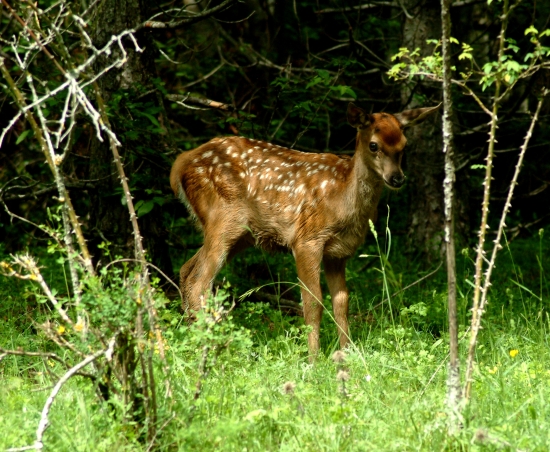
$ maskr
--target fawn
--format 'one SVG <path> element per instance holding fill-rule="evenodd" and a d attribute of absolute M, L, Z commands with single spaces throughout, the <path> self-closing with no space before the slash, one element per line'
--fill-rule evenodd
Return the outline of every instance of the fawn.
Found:
<path fill-rule="evenodd" d="M 194 311 L 201 309 L 217 274 L 228 259 L 245 248 L 255 245 L 271 250 L 290 250 L 295 258 L 301 290 L 305 323 L 312 327 L 308 340 L 310 355 L 315 356 L 319 349 L 319 331 L 323 307 L 320 281 L 321 261 L 331 296 L 341 348 L 349 343 L 348 320 L 348 292 L 345 279 L 345 263 L 364 241 L 369 227 L 369 220 L 375 221 L 378 203 L 384 186 L 394 189 L 400 188 L 406 179 L 400 167 L 406 140 L 402 130 L 419 123 L 437 110 L 440 106 L 409 110 L 395 115 L 384 113 L 369 114 L 364 110 L 350 103 L 347 110 L 348 123 L 357 129 L 355 152 L 352 157 L 323 153 L 304 153 L 257 140 L 241 137 L 215 138 L 195 149 L 179 155 L 172 167 L 170 181 L 174 193 L 185 203 L 204 233 L 204 245 L 180 270 L 180 285 L 184 299 L 184 307 Z"/>

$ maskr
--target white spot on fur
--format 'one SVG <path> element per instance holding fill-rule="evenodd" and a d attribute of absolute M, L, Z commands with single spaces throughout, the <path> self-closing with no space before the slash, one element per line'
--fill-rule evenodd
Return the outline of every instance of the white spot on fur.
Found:
<path fill-rule="evenodd" d="M 321 188 L 323 191 L 328 183 L 328 180 L 324 180 L 321 184 Z"/>
<path fill-rule="evenodd" d="M 217 164 L 219 161 L 219 157 L 217 156 L 215 156 L 212 161 L 213 164 Z"/>
<path fill-rule="evenodd" d="M 200 174 L 204 173 L 205 170 L 204 167 L 197 167 L 196 170 L 197 173 Z"/>
<path fill-rule="evenodd" d="M 208 151 L 202 154 L 203 159 L 204 158 L 209 158 L 211 155 L 212 157 L 213 151 Z"/>

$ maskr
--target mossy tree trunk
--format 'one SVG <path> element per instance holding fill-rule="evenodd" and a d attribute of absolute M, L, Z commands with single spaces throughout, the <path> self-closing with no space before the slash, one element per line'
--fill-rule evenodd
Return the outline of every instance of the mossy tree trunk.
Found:
<path fill-rule="evenodd" d="M 439 114 L 431 117 L 421 124 L 407 131 L 408 145 L 406 152 L 406 172 L 408 181 L 407 188 L 410 198 L 408 228 L 407 232 L 411 251 L 420 253 L 428 258 L 439 259 L 443 254 L 443 229 L 444 219 L 443 196 L 444 160 L 442 152 L 441 118 Z M 441 35 L 440 0 L 404 0 L 403 5 L 407 12 L 403 26 L 402 47 L 406 47 L 412 51 L 418 47 L 422 56 L 431 55 L 434 45 L 425 43 L 429 39 L 439 39 Z M 418 82 L 414 85 L 406 85 L 402 92 L 402 102 L 405 108 L 414 108 L 437 104 L 441 99 L 441 86 L 437 83 Z"/>
<path fill-rule="evenodd" d="M 157 165 L 158 159 L 162 159 L 168 147 L 167 137 L 159 126 L 155 132 L 151 132 L 155 117 L 162 124 L 162 101 L 157 95 L 152 82 L 155 75 L 154 59 L 156 54 L 156 48 L 148 31 L 141 31 L 135 35 L 142 52 L 138 51 L 130 38 L 122 40 L 127 54 L 127 62 L 120 68 L 114 68 L 98 80 L 101 94 L 108 106 L 112 125 L 122 144 L 120 151 L 135 202 L 152 197 L 146 190 L 161 190 L 167 183 L 168 175 L 164 174 L 162 165 Z M 89 220 L 91 243 L 96 260 L 100 260 L 102 252 L 97 246 L 106 240 L 111 243 L 111 253 L 125 257 L 133 257 L 134 247 L 132 231 L 127 208 L 124 204 L 120 184 L 106 136 L 102 142 L 94 136 L 90 148 L 89 177 L 94 181 L 95 189 L 90 191 L 90 215 Z M 96 47 L 100 48 L 108 42 L 112 36 L 135 27 L 149 18 L 149 3 L 143 0 L 104 0 L 96 5 L 92 36 Z M 148 258 L 166 271 L 171 272 L 167 247 L 161 225 L 160 215 L 149 214 L 140 218 L 139 224 L 148 254 Z M 115 44 L 110 55 L 98 59 L 95 72 L 100 72 L 115 59 L 121 57 L 121 50 Z M 149 119 L 141 114 L 149 109 Z"/>

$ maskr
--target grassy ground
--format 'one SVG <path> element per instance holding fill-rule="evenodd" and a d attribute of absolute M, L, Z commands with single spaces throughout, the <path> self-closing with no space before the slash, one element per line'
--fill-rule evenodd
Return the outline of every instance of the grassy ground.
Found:
<path fill-rule="evenodd" d="M 335 326 L 328 315 L 322 320 L 323 354 L 314 365 L 308 363 L 304 328 L 300 319 L 284 316 L 267 305 L 247 302 L 238 306 L 223 327 L 206 335 L 199 324 L 191 329 L 178 324 L 176 311 L 166 311 L 166 336 L 172 370 L 173 406 L 163 400 L 161 416 L 175 415 L 164 427 L 157 443 L 161 450 L 293 451 L 378 450 L 390 451 L 425 450 L 550 450 L 550 361 L 548 300 L 549 240 L 537 238 L 513 243 L 510 252 L 503 251 L 478 347 L 473 399 L 465 409 L 461 433 L 451 439 L 447 434 L 445 409 L 447 340 L 444 285 L 438 275 L 394 298 L 392 316 L 387 306 L 372 311 L 381 298 L 381 272 L 373 265 L 359 273 L 364 261 L 355 258 L 348 276 L 353 291 L 352 332 L 354 343 L 341 364 L 331 359 L 336 347 Z M 146 450 L 131 426 L 120 423 L 121 406 L 110 409 L 98 403 L 90 383 L 76 377 L 64 387 L 54 403 L 45 440 L 48 451 L 103 451 Z M 51 388 L 50 371 L 58 375 L 62 372 L 54 362 L 9 356 L 0 363 L 0 450 L 32 444 L 40 413 Z M 0 343 L 7 348 L 43 349 L 46 345 L 29 320 L 30 316 L 43 315 L 27 285 L 2 278 L 0 286 L 2 297 Z M 471 265 L 466 255 L 459 268 L 462 333 L 467 328 Z M 404 286 L 418 276 L 404 263 L 385 270 L 392 287 Z M 229 337 L 233 340 L 217 357 L 212 352 L 207 363 L 208 376 L 198 371 L 204 341 L 224 345 Z M 272 274 L 284 274 L 288 261 L 283 257 Z M 194 404 L 193 399 L 199 379 L 202 383 L 202 393 Z M 462 343 L 464 357 L 467 336 Z"/>

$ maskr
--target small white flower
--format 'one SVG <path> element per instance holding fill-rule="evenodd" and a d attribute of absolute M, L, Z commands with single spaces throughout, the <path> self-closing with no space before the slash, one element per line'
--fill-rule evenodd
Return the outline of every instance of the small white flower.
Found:
<path fill-rule="evenodd" d="M 369 382 L 370 382 L 372 378 L 371 375 L 366 375 L 365 378 L 366 381 Z"/>

